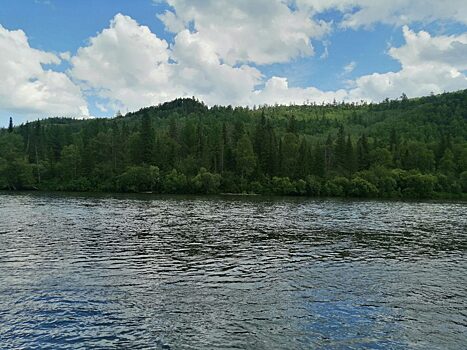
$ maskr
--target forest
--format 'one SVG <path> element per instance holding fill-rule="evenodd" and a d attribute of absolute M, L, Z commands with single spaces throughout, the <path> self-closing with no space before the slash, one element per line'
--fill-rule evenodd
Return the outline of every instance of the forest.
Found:
<path fill-rule="evenodd" d="M 194 98 L 183 98 L 112 118 L 79 120 L 67 118 L 47 118 L 15 126 L 12 116 L 9 127 L 0 129 L 0 190 L 32 190 L 122 192 L 143 192 L 177 194 L 253 194 L 310 196 L 402 198 L 442 198 L 467 199 L 467 90 L 455 92 L 410 99 L 404 93 L 400 98 L 379 103 L 344 103 L 259 106 L 252 107 L 208 106 Z"/>

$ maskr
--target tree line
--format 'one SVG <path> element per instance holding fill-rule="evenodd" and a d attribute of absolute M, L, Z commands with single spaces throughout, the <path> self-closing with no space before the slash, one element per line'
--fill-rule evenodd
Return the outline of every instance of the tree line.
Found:
<path fill-rule="evenodd" d="M 11 118 L 8 128 L 0 129 L 0 189 L 14 190 L 35 189 L 42 190 L 218 194 L 223 193 L 246 193 L 288 195 L 400 198 L 467 198 L 467 90 L 409 100 L 404 94 L 400 99 L 367 104 L 345 103 L 261 106 L 252 108 L 214 106 L 210 108 L 195 99 L 180 99 L 112 118 L 77 120 L 65 118 L 52 118 L 26 123 L 15 127 Z"/>

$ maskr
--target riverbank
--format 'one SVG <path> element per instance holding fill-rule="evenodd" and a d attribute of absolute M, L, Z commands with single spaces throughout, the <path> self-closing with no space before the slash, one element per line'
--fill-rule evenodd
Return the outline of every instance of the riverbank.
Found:
<path fill-rule="evenodd" d="M 293 195 L 283 195 L 271 193 L 265 193 L 261 194 L 255 193 L 213 193 L 209 194 L 201 193 L 171 193 L 149 192 L 127 192 L 105 191 L 80 191 L 58 190 L 45 190 L 36 189 L 32 190 L 22 190 L 18 191 L 6 190 L 0 190 L 0 194 L 10 195 L 21 194 L 36 194 L 40 196 L 46 196 L 52 194 L 59 196 L 67 196 L 112 197 L 133 197 L 150 199 L 153 198 L 168 198 L 172 197 L 177 198 L 232 198 L 262 200 L 280 200 L 281 198 L 319 200 L 331 200 L 380 201 L 378 200 L 387 201 L 418 202 L 458 202 L 463 203 L 467 202 L 467 194 L 454 195 L 443 193 L 436 193 L 431 197 L 418 198 L 410 197 L 362 197 L 340 196 L 323 196 Z"/>

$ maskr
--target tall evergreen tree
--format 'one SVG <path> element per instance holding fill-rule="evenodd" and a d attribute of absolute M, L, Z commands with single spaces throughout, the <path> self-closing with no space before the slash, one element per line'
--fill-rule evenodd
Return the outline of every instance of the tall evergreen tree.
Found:
<path fill-rule="evenodd" d="M 152 125 L 151 116 L 150 118 L 149 112 L 146 111 L 142 117 L 140 133 L 140 156 L 141 162 L 148 165 L 152 163 L 155 141 L 154 133 Z"/>
<path fill-rule="evenodd" d="M 13 124 L 13 120 L 11 116 L 9 120 L 8 132 L 11 133 L 12 133 L 14 128 Z"/>
<path fill-rule="evenodd" d="M 358 170 L 363 170 L 368 168 L 369 166 L 369 149 L 368 140 L 365 134 L 362 134 L 357 143 L 357 160 Z"/>
<path fill-rule="evenodd" d="M 350 177 L 352 176 L 356 169 L 356 159 L 354 150 L 350 135 L 348 135 L 345 150 L 345 156 L 344 169 L 346 173 L 347 176 Z"/>
<path fill-rule="evenodd" d="M 239 140 L 237 144 L 236 151 L 236 165 L 239 172 L 242 178 L 251 174 L 256 166 L 256 158 L 254 153 L 252 144 L 246 132 Z"/>
<path fill-rule="evenodd" d="M 335 163 L 336 167 L 340 174 L 344 174 L 345 172 L 346 160 L 347 153 L 346 155 L 346 142 L 344 128 L 342 125 L 339 128 L 337 137 L 336 141 L 334 155 L 335 153 Z"/>

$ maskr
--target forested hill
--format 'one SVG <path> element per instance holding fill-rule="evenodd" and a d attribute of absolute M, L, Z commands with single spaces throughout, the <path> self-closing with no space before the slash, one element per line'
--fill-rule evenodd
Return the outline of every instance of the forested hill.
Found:
<path fill-rule="evenodd" d="M 467 90 L 457 92 L 414 99 L 401 98 L 376 104 L 347 104 L 272 106 L 254 108 L 208 107 L 194 99 L 180 99 L 110 119 L 77 120 L 62 118 L 42 120 L 0 130 L 0 189 L 25 189 L 175 193 L 247 193 L 322 196 L 385 197 L 440 197 L 467 198 Z"/>

